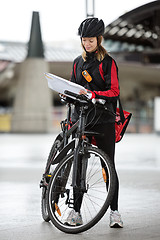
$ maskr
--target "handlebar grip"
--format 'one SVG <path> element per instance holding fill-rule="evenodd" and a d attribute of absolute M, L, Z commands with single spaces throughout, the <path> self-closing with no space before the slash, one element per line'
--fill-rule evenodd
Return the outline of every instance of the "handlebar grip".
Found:
<path fill-rule="evenodd" d="M 66 95 L 71 96 L 79 100 L 83 100 L 87 101 L 87 97 L 86 96 L 82 94 L 83 95 L 76 94 L 67 90 L 64 91 L 64 92 Z"/>
<path fill-rule="evenodd" d="M 67 90 L 65 90 L 64 93 L 69 96 L 73 96 L 72 97 L 78 98 L 79 95 L 74 93 Z"/>

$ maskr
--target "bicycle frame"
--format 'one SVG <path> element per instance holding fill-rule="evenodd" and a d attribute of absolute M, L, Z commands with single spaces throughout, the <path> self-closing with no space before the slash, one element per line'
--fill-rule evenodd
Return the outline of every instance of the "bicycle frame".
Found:
<path fill-rule="evenodd" d="M 78 159 L 79 152 L 81 151 L 81 155 L 85 151 L 85 147 L 87 144 L 91 144 L 87 141 L 87 136 L 92 136 L 99 135 L 99 133 L 93 132 L 88 131 L 90 132 L 85 131 L 85 123 L 86 117 L 85 112 L 88 108 L 88 101 L 84 100 L 79 101 L 81 105 L 80 110 L 80 114 L 79 119 L 74 125 L 69 128 L 70 123 L 71 111 L 71 105 L 74 101 L 69 98 L 66 99 L 66 100 L 68 108 L 67 115 L 67 119 L 61 122 L 61 124 L 62 132 L 56 137 L 56 141 L 57 139 L 61 139 L 62 140 L 60 146 L 57 148 L 61 150 L 60 151 L 57 155 L 52 157 L 52 159 L 49 164 L 48 163 L 47 169 L 43 175 L 44 179 L 47 172 L 51 165 L 53 165 L 57 164 L 66 156 L 69 151 L 74 149 L 74 156 L 73 167 L 74 171 L 73 172 L 72 183 L 73 187 L 77 188 L 76 179 L 77 179 Z M 83 174 L 82 178 L 85 178 L 85 173 L 84 169 L 86 164 L 84 162 L 84 167 L 82 164 Z M 70 137 L 74 132 L 75 136 L 70 142 L 68 141 Z M 84 184 L 81 188 L 85 191 L 86 188 Z M 42 179 L 41 184 L 42 187 L 44 185 L 44 181 Z"/>
<path fill-rule="evenodd" d="M 88 143 L 86 140 L 85 129 L 85 111 L 86 107 L 83 105 L 82 105 L 80 110 L 80 114 L 79 119 L 78 129 L 76 133 L 75 141 L 74 158 L 73 165 L 73 169 L 72 184 L 73 188 L 76 188 L 80 186 L 77 186 L 77 181 L 76 183 L 77 177 L 78 165 L 79 157 L 79 153 L 81 150 L 83 154 L 85 149 L 84 146 L 84 142 L 86 146 L 87 142 Z M 86 165 L 84 161 L 82 161 L 82 163 L 83 175 L 85 175 L 84 169 L 85 169 L 83 165 Z M 83 190 L 86 190 L 86 188 L 84 184 L 83 186 L 81 186 Z M 83 178 L 84 180 L 84 176 L 81 176 Z"/>

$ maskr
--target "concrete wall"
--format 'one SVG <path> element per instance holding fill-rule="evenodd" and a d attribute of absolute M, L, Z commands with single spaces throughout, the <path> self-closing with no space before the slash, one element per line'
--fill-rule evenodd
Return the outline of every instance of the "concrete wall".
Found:
<path fill-rule="evenodd" d="M 52 98 L 50 90 L 48 88 L 47 82 L 44 76 L 44 72 L 48 72 L 48 65 L 43 59 L 37 58 L 29 58 L 19 65 L 19 71 L 20 69 L 18 82 L 16 90 L 15 99 L 12 117 L 11 128 L 11 132 L 49 132 L 52 126 L 52 119 L 51 115 L 52 105 Z"/>

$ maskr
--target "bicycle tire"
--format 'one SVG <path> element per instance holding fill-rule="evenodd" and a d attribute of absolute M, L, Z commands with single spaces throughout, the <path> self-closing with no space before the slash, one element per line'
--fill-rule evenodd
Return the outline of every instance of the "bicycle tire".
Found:
<path fill-rule="evenodd" d="M 83 225 L 75 226 L 66 225 L 67 212 L 70 208 L 69 204 L 66 204 L 68 196 L 67 191 L 73 192 L 71 181 L 72 181 L 72 174 L 73 164 L 71 165 L 73 161 L 73 152 L 69 154 L 61 161 L 55 170 L 48 187 L 47 197 L 48 203 L 48 209 L 51 221 L 58 229 L 66 233 L 76 234 L 87 230 L 94 226 L 103 216 L 107 210 L 112 200 L 115 189 L 115 170 L 108 156 L 101 150 L 95 147 L 86 147 L 85 152 L 86 157 L 87 155 L 87 173 L 86 180 L 87 192 L 83 194 L 83 199 L 81 209 L 81 213 L 84 218 Z M 109 182 L 108 184 L 108 188 L 106 187 L 106 183 L 104 180 L 102 172 L 102 162 L 106 169 L 107 169 Z M 70 168 L 67 176 L 62 174 L 62 172 L 65 172 L 66 166 L 70 163 Z M 56 186 L 58 180 L 62 183 Z M 56 193 L 58 198 L 55 199 Z M 72 198 L 71 194 L 70 201 Z"/>
<path fill-rule="evenodd" d="M 47 194 L 47 187 L 46 190 L 43 186 L 42 190 L 41 203 L 41 209 L 42 217 L 44 221 L 49 222 L 50 220 L 49 213 L 48 215 L 48 211 L 47 198 L 46 200 Z"/>
<path fill-rule="evenodd" d="M 50 217 L 48 212 L 47 197 L 48 186 L 47 185 L 44 187 L 42 187 L 41 205 L 41 211 L 42 217 L 44 221 L 48 222 L 50 221 Z M 56 139 L 53 144 L 50 151 L 47 161 L 46 166 L 46 168 L 45 168 L 48 173 L 50 173 L 50 169 L 47 170 L 48 166 L 52 160 L 55 154 L 56 156 L 57 152 L 57 145 L 60 144 L 60 140 L 58 140 Z M 49 184 L 50 178 L 48 178 L 47 184 Z"/>

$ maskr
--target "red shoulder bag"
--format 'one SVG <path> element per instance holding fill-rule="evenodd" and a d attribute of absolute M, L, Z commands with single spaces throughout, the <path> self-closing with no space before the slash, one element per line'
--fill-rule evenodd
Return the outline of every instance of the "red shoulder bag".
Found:
<path fill-rule="evenodd" d="M 128 112 L 124 110 L 123 110 L 120 99 L 119 100 L 119 108 L 116 109 L 116 113 L 115 128 L 115 133 L 116 137 L 115 141 L 116 143 L 120 141 L 122 138 L 125 132 L 131 118 L 132 114 L 133 113 Z"/>

